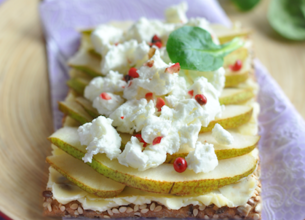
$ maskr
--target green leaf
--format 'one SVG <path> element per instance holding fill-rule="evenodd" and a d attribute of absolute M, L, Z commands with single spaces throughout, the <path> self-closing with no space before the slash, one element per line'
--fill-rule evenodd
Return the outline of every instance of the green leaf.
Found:
<path fill-rule="evenodd" d="M 305 40 L 305 0 L 273 0 L 270 4 L 268 12 L 268 19 L 270 24 L 274 30 L 284 37 L 291 40 Z"/>
<path fill-rule="evenodd" d="M 243 40 L 236 38 L 226 44 L 218 45 L 213 42 L 210 33 L 203 29 L 198 27 L 184 26 L 172 32 L 169 36 L 166 47 L 169 56 L 172 62 L 176 63 L 180 63 L 181 68 L 190 70 L 207 71 L 213 71 L 223 66 L 223 60 L 224 56 L 237 49 L 243 45 Z"/>
<path fill-rule="evenodd" d="M 254 8 L 260 1 L 261 0 L 231 0 L 238 8 L 239 10 L 244 11 L 248 11 Z"/>

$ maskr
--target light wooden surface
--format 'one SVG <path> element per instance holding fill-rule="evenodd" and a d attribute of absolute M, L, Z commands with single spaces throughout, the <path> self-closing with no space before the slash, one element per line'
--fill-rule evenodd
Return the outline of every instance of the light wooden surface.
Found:
<path fill-rule="evenodd" d="M 42 219 L 41 193 L 45 186 L 47 177 L 45 157 L 50 154 L 50 145 L 46 138 L 53 132 L 49 92 L 45 45 L 38 15 L 38 0 L 8 0 L 0 6 L 0 151 L 0 210 L 15 220 L 22 219 Z M 289 42 L 281 39 L 270 29 L 265 16 L 268 1 L 263 1 L 259 7 L 252 12 L 245 14 L 239 13 L 225 2 L 221 1 L 232 19 L 241 21 L 255 31 L 253 35 L 255 43 L 257 57 L 267 66 L 272 75 L 276 79 L 302 115 L 305 116 L 305 70 L 305 56 L 304 43 Z"/>
<path fill-rule="evenodd" d="M 22 219 L 42 219 L 42 200 L 41 193 L 46 184 L 47 176 L 45 158 L 50 152 L 50 145 L 46 139 L 52 132 L 52 122 L 49 93 L 46 56 L 44 41 L 37 9 L 38 1 L 28 0 L 9 0 L 0 5 L 0 153 L 0 210 L 15 220 Z"/>

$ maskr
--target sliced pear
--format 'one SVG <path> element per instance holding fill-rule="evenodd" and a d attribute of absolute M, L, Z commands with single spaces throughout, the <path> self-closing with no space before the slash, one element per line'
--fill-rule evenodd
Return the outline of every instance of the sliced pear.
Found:
<path fill-rule="evenodd" d="M 97 171 L 107 177 L 128 186 L 139 189 L 144 191 L 167 194 L 184 195 L 196 195 L 211 191 L 235 182 L 253 173 L 256 168 L 257 161 L 250 153 L 242 156 L 219 161 L 219 165 L 212 171 L 208 173 L 195 173 L 191 170 L 187 170 L 182 173 L 177 173 L 171 164 L 163 164 L 155 168 L 144 171 L 139 171 L 135 169 L 121 165 L 116 159 L 112 160 L 108 159 L 105 154 L 98 154 L 93 157 L 92 163 L 86 163 Z M 81 145 L 78 139 L 77 128 L 67 127 L 60 129 L 48 138 L 52 143 L 76 158 L 81 159 L 86 152 L 86 147 Z"/>
<path fill-rule="evenodd" d="M 83 35 L 89 35 L 90 36 L 93 31 L 95 28 L 96 27 L 90 27 L 92 28 L 80 29 L 79 32 Z"/>
<path fill-rule="evenodd" d="M 218 160 L 227 159 L 243 155 L 251 152 L 257 146 L 260 136 L 256 135 L 244 135 L 237 132 L 233 130 L 228 130 L 233 137 L 234 141 L 231 145 L 227 145 L 219 144 L 215 139 L 210 132 L 206 133 L 200 133 L 197 140 L 203 143 L 207 142 L 213 144 Z M 181 157 L 185 158 L 189 152 L 195 149 L 185 146 L 178 151 L 178 152 L 171 155 L 167 153 L 167 157 L 165 163 L 173 163 L 177 157 Z M 122 145 L 121 149 L 123 150 L 128 141 L 130 141 L 132 135 L 123 133 L 119 133 L 122 139 Z"/>
<path fill-rule="evenodd" d="M 94 194 L 100 197 L 113 197 L 118 195 L 126 186 L 110 179 L 106 178 L 105 176 L 101 175 L 80 160 L 76 159 L 68 154 L 65 153 L 60 155 L 52 156 L 47 157 L 46 161 L 55 169 L 64 176 L 72 182 L 88 193 Z"/>
<path fill-rule="evenodd" d="M 211 27 L 218 38 L 220 43 L 222 44 L 232 40 L 233 38 L 238 37 L 247 37 L 251 32 L 251 30 L 249 29 L 233 28 L 229 28 L 225 26 L 217 24 L 212 24 Z"/>
<path fill-rule="evenodd" d="M 203 133 L 199 134 L 198 139 L 199 142 L 205 143 L 205 142 L 213 144 L 214 146 L 215 153 L 219 161 L 220 160 L 227 159 L 244 155 L 251 152 L 256 146 L 260 138 L 259 136 L 242 135 L 237 132 L 231 131 L 229 131 L 232 136 L 233 136 L 234 140 L 232 144 L 231 145 L 227 145 L 219 144 L 215 139 L 210 132 L 208 133 Z M 194 151 L 194 149 L 187 146 L 182 147 L 178 152 L 171 155 L 168 154 L 166 159 L 166 163 L 173 163 L 176 158 L 181 157 L 185 158 L 188 154 L 190 151 Z"/>
<path fill-rule="evenodd" d="M 94 118 L 98 117 L 100 115 L 96 109 L 92 106 L 92 102 L 83 97 L 76 97 L 75 100 L 78 103 L 84 108 L 84 110 Z"/>
<path fill-rule="evenodd" d="M 77 121 L 69 116 L 67 116 L 64 118 L 63 127 L 69 126 L 70 127 L 79 127 L 81 124 Z"/>
<path fill-rule="evenodd" d="M 253 107 L 249 106 L 241 105 L 227 105 L 225 109 L 222 113 L 221 117 L 213 121 L 206 127 L 202 127 L 200 133 L 211 131 L 216 123 L 219 123 L 225 129 L 238 127 L 243 124 L 247 123 L 250 119 L 253 111 Z M 87 106 L 83 108 L 80 104 L 75 101 L 67 101 L 59 103 L 59 109 L 68 115 L 82 124 L 90 122 L 95 118 L 91 116 L 97 113 L 93 112 L 93 108 L 91 105 L 88 105 L 89 101 L 87 99 L 86 102 L 82 99 L 76 98 L 76 100 L 83 102 L 82 105 Z M 92 111 L 90 114 L 86 111 Z"/>
<path fill-rule="evenodd" d="M 71 78 L 82 78 L 87 80 L 89 81 L 94 77 L 89 76 L 88 74 L 83 72 L 83 71 L 75 69 L 76 68 L 71 68 L 69 72 L 70 79 Z"/>
<path fill-rule="evenodd" d="M 225 88 L 231 87 L 235 87 L 239 84 L 246 81 L 249 77 L 249 71 L 233 72 L 227 69 L 226 73 L 225 74 L 226 79 L 225 84 Z"/>
<path fill-rule="evenodd" d="M 225 105 L 236 104 L 245 102 L 254 97 L 254 93 L 249 89 L 245 89 L 229 88 L 225 88 L 222 93 L 219 99 L 220 104 Z"/>
<path fill-rule="evenodd" d="M 89 76 L 94 77 L 104 75 L 100 72 L 100 68 L 101 58 L 98 56 L 94 55 L 94 54 L 89 52 L 85 49 L 80 49 L 68 62 L 68 64 L 69 66 L 82 71 L 88 74 Z"/>
<path fill-rule="evenodd" d="M 74 101 L 63 101 L 58 103 L 59 105 L 59 110 L 68 115 L 72 118 L 81 123 L 82 124 L 89 122 L 90 122 L 94 119 L 82 108 L 83 107 Z"/>
<path fill-rule="evenodd" d="M 85 79 L 81 78 L 77 77 L 79 78 L 72 78 L 67 81 L 67 85 L 76 92 L 78 93 L 76 94 L 83 95 L 85 87 L 89 84 L 90 80 Z"/>
<path fill-rule="evenodd" d="M 81 48 L 83 49 L 87 49 L 85 50 L 90 51 L 93 50 L 94 52 L 94 48 L 91 41 L 91 33 L 82 32 L 81 35 Z"/>
<path fill-rule="evenodd" d="M 216 123 L 219 123 L 222 127 L 226 129 L 239 127 L 240 125 L 244 124 L 250 120 L 253 111 L 253 107 L 249 106 L 241 105 L 227 105 L 222 113 L 221 117 L 209 123 L 210 124 L 206 127 L 202 127 L 200 131 L 201 132 L 205 132 L 212 131 Z"/>
<path fill-rule="evenodd" d="M 81 48 L 83 48 L 90 54 L 96 56 L 101 59 L 102 58 L 100 54 L 94 50 L 94 48 L 91 41 L 90 34 L 85 34 L 87 33 L 83 34 L 82 33 Z"/>
<path fill-rule="evenodd" d="M 249 55 L 249 50 L 247 48 L 243 47 L 241 47 L 224 57 L 224 62 L 223 66 L 226 67 L 230 66 L 231 65 L 235 65 L 233 64 L 237 61 L 235 60 L 241 60 L 244 64 L 244 62 L 247 58 Z"/>

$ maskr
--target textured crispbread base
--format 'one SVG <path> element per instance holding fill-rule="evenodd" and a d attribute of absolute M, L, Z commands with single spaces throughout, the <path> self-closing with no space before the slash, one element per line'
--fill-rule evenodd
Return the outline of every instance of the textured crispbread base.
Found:
<path fill-rule="evenodd" d="M 65 205 L 61 204 L 57 201 L 50 198 L 44 197 L 44 216 L 61 217 L 76 217 L 99 218 L 122 218 L 133 217 L 176 218 L 188 218 L 211 219 L 243 219 L 256 220 L 261 219 L 261 214 L 260 187 L 258 187 L 255 193 L 245 206 L 240 206 L 235 208 L 223 207 L 218 208 L 217 206 L 211 205 L 204 207 L 190 205 L 177 210 L 169 210 L 164 206 L 155 202 L 149 204 L 145 207 L 141 207 L 133 205 L 125 206 L 119 206 L 103 212 L 88 210 L 84 210 L 79 202 L 73 201 Z"/>
<path fill-rule="evenodd" d="M 257 220 L 261 219 L 261 213 L 262 203 L 260 194 L 261 192 L 261 184 L 258 179 L 258 184 L 252 196 L 245 205 L 232 208 L 226 206 L 222 207 L 218 207 L 214 205 L 204 206 L 196 206 L 190 205 L 177 210 L 171 210 L 164 206 L 156 202 L 152 202 L 151 204 L 147 204 L 145 207 L 141 206 L 136 206 L 133 204 L 126 206 L 121 206 L 115 207 L 103 212 L 83 209 L 82 204 L 77 201 L 73 201 L 64 205 L 59 203 L 58 201 L 52 198 L 52 192 L 48 190 L 43 192 L 43 205 L 44 209 L 42 213 L 46 216 L 59 217 L 76 217 L 99 218 L 121 218 L 136 217 L 159 218 L 188 218 L 211 219 L 240 219 Z M 260 165 L 258 169 L 252 174 L 257 180 L 260 176 Z"/>

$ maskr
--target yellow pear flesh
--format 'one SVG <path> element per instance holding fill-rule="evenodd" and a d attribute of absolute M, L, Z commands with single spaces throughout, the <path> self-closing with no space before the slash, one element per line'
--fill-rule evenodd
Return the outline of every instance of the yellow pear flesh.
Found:
<path fill-rule="evenodd" d="M 225 88 L 222 92 L 222 93 L 219 99 L 220 104 L 225 105 L 237 104 L 245 102 L 254 97 L 254 93 L 251 90 L 247 89 L 228 88 Z"/>
<path fill-rule="evenodd" d="M 249 29 L 233 28 L 229 28 L 225 26 L 216 24 L 211 25 L 211 27 L 218 38 L 220 43 L 222 44 L 232 40 L 233 38 L 238 37 L 247 37 L 251 32 L 251 30 Z"/>
<path fill-rule="evenodd" d="M 225 84 L 225 88 L 231 87 L 235 87 L 239 84 L 246 81 L 249 77 L 250 70 L 241 71 L 237 72 L 233 72 L 227 69 L 226 73 L 225 74 L 225 79 L 226 77 Z"/>
<path fill-rule="evenodd" d="M 75 101 L 83 107 L 85 111 L 89 114 L 94 118 L 98 117 L 100 115 L 96 109 L 92 106 L 92 102 L 87 99 L 83 97 L 77 97 L 76 96 Z"/>
<path fill-rule="evenodd" d="M 145 191 L 157 193 L 181 195 L 196 195 L 211 191 L 235 182 L 253 173 L 256 168 L 257 161 L 250 153 L 242 156 L 219 161 L 218 166 L 212 171 L 208 173 L 195 173 L 191 170 L 187 170 L 182 173 L 177 173 L 171 164 L 163 164 L 155 168 L 144 171 L 139 171 L 135 169 L 121 165 L 116 159 L 111 160 L 107 158 L 105 154 L 98 154 L 93 157 L 92 163 L 86 163 L 97 171 L 107 177 L 128 186 Z M 52 143 L 76 158 L 81 159 L 84 155 L 86 153 L 85 146 L 81 146 L 80 142 L 79 142 L 76 128 L 66 127 L 55 132 L 49 139 Z"/>
<path fill-rule="evenodd" d="M 247 48 L 243 47 L 241 47 L 224 57 L 224 63 L 223 65 L 225 68 L 231 66 L 229 65 L 234 65 L 237 60 L 243 61 L 241 62 L 243 63 L 248 58 L 249 54 L 249 50 Z"/>
<path fill-rule="evenodd" d="M 79 78 L 72 78 L 67 81 L 67 86 L 68 84 L 69 88 L 73 89 L 78 95 L 83 95 L 85 87 L 89 84 L 90 81 L 85 79 Z"/>
<path fill-rule="evenodd" d="M 68 64 L 69 66 L 82 71 L 88 74 L 89 76 L 94 77 L 103 75 L 100 71 L 100 67 L 101 59 L 100 57 L 93 54 L 84 49 L 80 49 L 72 58 L 69 59 Z"/>
<path fill-rule="evenodd" d="M 259 136 L 242 135 L 237 132 L 231 131 L 228 130 L 232 136 L 233 136 L 234 140 L 232 144 L 228 145 L 219 144 L 215 139 L 210 132 L 208 133 L 200 133 L 198 137 L 198 141 L 202 143 L 206 142 L 214 145 L 214 147 L 215 153 L 219 161 L 220 160 L 227 159 L 239 156 L 244 155 L 251 152 L 256 146 L 260 138 Z M 176 158 L 180 157 L 185 158 L 188 154 L 189 152 L 194 151 L 194 148 L 192 148 L 188 146 L 183 146 L 178 152 L 171 155 L 168 154 L 165 162 L 168 163 L 172 163 L 174 162 Z"/>
<path fill-rule="evenodd" d="M 222 127 L 226 129 L 239 127 L 240 125 L 244 124 L 249 121 L 252 115 L 253 111 L 253 107 L 249 106 L 241 105 L 227 105 L 222 113 L 221 117 L 216 119 L 209 123 L 210 124 L 206 127 L 202 127 L 200 131 L 201 132 L 207 132 L 212 131 L 216 123 L 219 123 Z"/>
<path fill-rule="evenodd" d="M 93 169 L 84 163 L 83 161 L 79 160 L 64 152 L 62 154 L 58 154 L 55 156 L 51 156 L 47 157 L 46 161 L 55 169 L 69 180 L 74 183 L 82 189 L 89 193 L 94 194 L 100 197 L 113 197 L 118 195 L 126 186 L 122 184 L 107 178 L 104 176 L 98 173 Z"/>
<path fill-rule="evenodd" d="M 82 124 L 89 122 L 90 122 L 94 119 L 83 109 L 83 107 L 76 102 L 74 101 L 63 101 L 58 103 L 60 111 L 68 115 L 72 118 L 81 123 Z"/>

